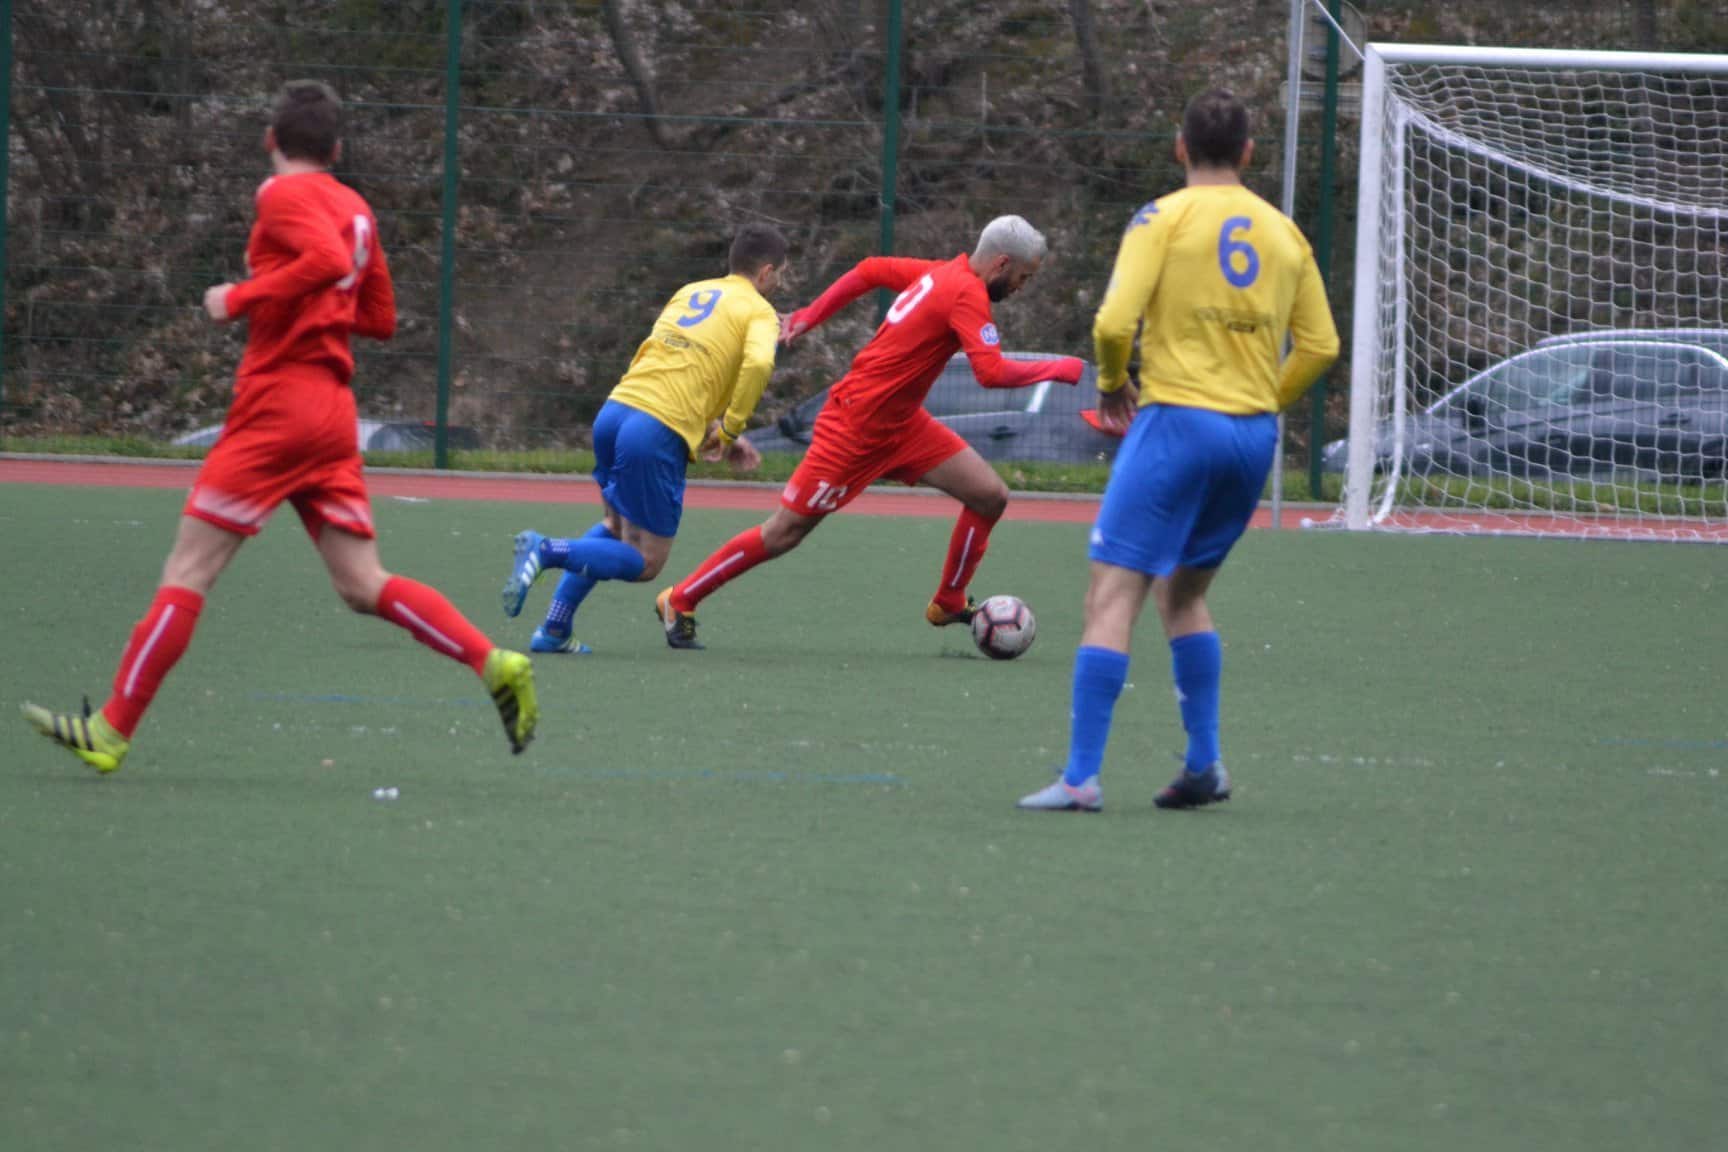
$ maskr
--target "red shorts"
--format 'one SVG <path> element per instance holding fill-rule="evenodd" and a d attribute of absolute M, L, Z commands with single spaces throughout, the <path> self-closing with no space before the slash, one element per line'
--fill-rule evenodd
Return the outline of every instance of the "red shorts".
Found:
<path fill-rule="evenodd" d="M 968 447 L 963 438 L 920 408 L 913 420 L 884 436 L 855 430 L 843 416 L 834 415 L 833 405 L 825 405 L 818 417 L 809 449 L 781 494 L 781 503 L 790 511 L 804 516 L 822 515 L 839 510 L 858 497 L 872 483 L 884 477 L 911 485 Z"/>
<path fill-rule="evenodd" d="M 364 539 L 376 537 L 357 444 L 357 418 L 352 391 L 328 378 L 311 380 L 252 380 L 241 383 L 219 440 L 205 460 L 183 510 L 185 514 L 242 535 L 255 535 L 282 501 L 291 502 L 314 541 L 327 524 Z"/>

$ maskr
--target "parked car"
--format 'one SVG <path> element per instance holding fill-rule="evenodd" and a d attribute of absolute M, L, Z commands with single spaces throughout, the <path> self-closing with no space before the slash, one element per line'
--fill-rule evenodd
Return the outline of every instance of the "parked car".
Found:
<path fill-rule="evenodd" d="M 1401 448 L 1404 473 L 1416 476 L 1588 476 L 1634 470 L 1672 481 L 1728 477 L 1728 355 L 1699 342 L 1617 336 L 1556 338 L 1484 370 L 1406 421 Z M 1394 425 L 1383 421 L 1376 436 L 1376 469 L 1386 470 L 1393 456 Z M 1327 471 L 1344 472 L 1348 457 L 1348 440 L 1327 444 L 1322 461 Z"/>
<path fill-rule="evenodd" d="M 958 354 L 944 367 L 926 398 L 924 407 L 942 423 L 952 428 L 988 461 L 1105 461 L 1113 458 L 1122 438 L 1096 428 L 1096 369 L 1089 363 L 1075 387 L 1050 380 L 1019 389 L 986 389 L 976 382 L 965 354 Z M 782 416 L 776 426 L 748 432 L 745 437 L 761 452 L 800 454 L 808 447 L 818 413 L 828 397 L 826 388 Z M 1010 360 L 1052 359 L 1042 354 L 1004 353 Z"/>
<path fill-rule="evenodd" d="M 361 451 L 421 451 L 434 449 L 436 441 L 436 425 L 430 422 L 412 421 L 387 421 L 360 417 L 357 432 Z M 223 425 L 211 425 L 191 431 L 174 438 L 172 443 L 177 446 L 209 448 L 214 445 L 222 430 Z M 447 445 L 453 449 L 464 450 L 479 449 L 480 442 L 477 432 L 469 427 L 451 426 L 447 428 Z"/>

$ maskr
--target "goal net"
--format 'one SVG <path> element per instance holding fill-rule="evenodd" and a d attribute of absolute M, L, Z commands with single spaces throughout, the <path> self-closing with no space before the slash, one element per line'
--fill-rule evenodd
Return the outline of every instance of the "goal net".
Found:
<path fill-rule="evenodd" d="M 1370 45 L 1364 67 L 1349 436 L 1325 448 L 1328 469 L 1345 471 L 1344 501 L 1333 521 L 1351 528 L 1728 540 L 1728 106 L 1728 57 Z"/>

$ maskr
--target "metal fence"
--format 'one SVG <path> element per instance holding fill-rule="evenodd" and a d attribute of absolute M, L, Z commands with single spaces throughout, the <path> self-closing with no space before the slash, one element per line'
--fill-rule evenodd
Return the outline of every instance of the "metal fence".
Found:
<path fill-rule="evenodd" d="M 308 75 L 331 81 L 350 103 L 350 122 L 339 174 L 373 202 L 397 283 L 402 329 L 392 344 L 361 347 L 355 388 L 388 462 L 555 468 L 580 466 L 589 422 L 662 303 L 680 283 L 721 271 L 730 231 L 748 219 L 774 220 L 791 235 L 797 282 L 778 304 L 799 305 L 857 259 L 881 251 L 943 258 L 964 249 L 991 216 L 1017 211 L 1049 234 L 1054 257 L 1031 288 L 998 308 L 1006 348 L 1090 356 L 1090 322 L 1124 222 L 1137 205 L 1181 182 L 1170 153 L 1175 118 L 1189 92 L 1230 82 L 1259 108 L 1254 188 L 1278 200 L 1287 0 L 1162 6 L 1121 0 L 997 3 L 838 0 L 654 3 L 638 0 L 324 0 L 269 7 L 195 0 L 121 0 L 16 6 L 1 0 L 9 81 L 3 344 L 0 348 L 0 448 L 155 452 L 220 421 L 242 333 L 210 328 L 197 305 L 205 285 L 239 276 L 253 188 L 268 170 L 259 142 L 269 97 L 282 80 Z M 1371 37 L 1613 47 L 1656 35 L 1656 46 L 1685 50 L 1719 32 L 1720 3 L 1554 3 L 1529 8 L 1470 0 L 1445 7 L 1378 0 L 1344 19 Z M 783 357 L 758 416 L 766 425 L 835 379 L 875 324 L 877 308 L 861 303 Z M 1319 116 L 1306 118 L 1296 216 L 1313 234 L 1322 212 L 1337 214 L 1331 234 L 1348 243 L 1356 131 L 1346 100 L 1331 184 L 1317 181 Z M 1336 422 L 1323 405 L 1292 420 L 1291 459 L 1305 464 L 1313 419 Z M 1028 437 L 1022 459 L 1069 451 Z"/>

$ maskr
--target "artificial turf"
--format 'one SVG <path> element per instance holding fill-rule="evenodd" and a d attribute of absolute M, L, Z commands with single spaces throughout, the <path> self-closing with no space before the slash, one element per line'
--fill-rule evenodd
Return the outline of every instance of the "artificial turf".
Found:
<path fill-rule="evenodd" d="M 1254 532 L 1231 561 L 1212 600 L 1226 641 L 1225 752 L 1239 786 L 1231 804 L 1198 813 L 1156 813 L 1149 802 L 1181 747 L 1163 640 L 1146 620 L 1107 762 L 1103 816 L 1023 815 L 1012 806 L 1062 759 L 1086 565 L 1084 527 L 1010 522 L 999 529 L 975 592 L 1016 592 L 1038 612 L 1040 639 L 1024 660 L 994 664 L 921 621 L 949 523 L 846 517 L 702 605 L 703 653 L 668 651 L 650 611 L 654 586 L 600 587 L 577 620 L 594 656 L 538 659 L 542 738 L 514 759 L 478 683 L 387 625 L 346 615 L 288 512 L 227 573 L 120 773 L 101 779 L 0 713 L 0 1149 L 983 1149 L 1695 1149 L 1728 1144 L 1728 927 L 1725 553 L 1705 547 Z M 0 486 L 0 703 L 98 701 L 160 568 L 181 498 L 175 493 Z M 582 531 L 584 509 L 384 501 L 377 509 L 386 563 L 443 589 L 495 638 L 524 644 L 545 591 L 512 623 L 495 606 L 516 530 Z M 752 515 L 690 512 L 667 575 L 681 574 Z"/>

